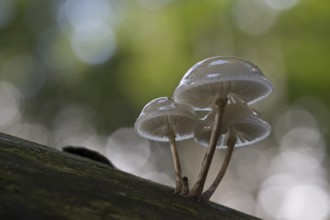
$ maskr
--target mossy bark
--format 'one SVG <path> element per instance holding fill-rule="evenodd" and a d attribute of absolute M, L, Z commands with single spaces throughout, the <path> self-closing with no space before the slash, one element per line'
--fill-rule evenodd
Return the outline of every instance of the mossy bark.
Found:
<path fill-rule="evenodd" d="M 173 194 L 173 189 L 126 173 L 104 164 L 21 139 L 8 135 L 0 133 L 0 219 L 80 219 L 173 219 L 213 219 L 237 220 L 242 219 L 247 220 L 256 218 L 226 207 L 212 203 L 204 204 L 184 198 Z"/>

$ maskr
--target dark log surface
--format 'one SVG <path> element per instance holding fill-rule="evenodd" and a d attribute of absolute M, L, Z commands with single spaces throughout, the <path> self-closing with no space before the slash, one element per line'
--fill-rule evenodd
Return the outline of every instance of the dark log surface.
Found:
<path fill-rule="evenodd" d="M 97 219 L 198 219 L 251 220 L 256 218 L 226 207 L 214 203 L 204 204 L 186 199 L 172 193 L 173 189 L 126 173 L 104 164 L 64 152 L 15 137 L 0 133 L 0 219 L 6 220 L 15 219 L 86 219 L 90 220 Z"/>

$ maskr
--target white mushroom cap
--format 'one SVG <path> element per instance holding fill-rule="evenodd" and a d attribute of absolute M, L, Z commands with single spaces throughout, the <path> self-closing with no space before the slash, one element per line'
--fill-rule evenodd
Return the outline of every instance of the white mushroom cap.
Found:
<path fill-rule="evenodd" d="M 175 103 L 173 99 L 168 97 L 162 97 L 153 100 L 146 105 L 143 109 L 140 115 L 135 123 L 135 129 L 139 135 L 148 139 L 156 141 L 163 141 L 165 142 L 169 140 L 168 136 L 170 132 L 174 133 L 176 140 L 182 140 L 194 137 L 193 136 L 196 120 L 196 118 L 193 110 L 189 105 Z"/>
<path fill-rule="evenodd" d="M 179 85 L 174 92 L 174 101 L 181 103 L 186 103 L 197 109 L 210 109 L 217 98 L 226 98 L 230 93 L 234 93 L 245 102 L 251 104 L 256 102 L 268 96 L 273 90 L 271 83 L 263 74 L 257 66 L 243 59 L 235 57 L 212 57 L 199 62 L 189 69 L 182 79 Z"/>
<path fill-rule="evenodd" d="M 217 144 L 217 148 L 226 148 L 228 140 L 229 134 L 229 128 L 233 127 L 236 131 L 236 142 L 235 147 L 240 147 L 250 145 L 265 139 L 269 136 L 271 130 L 271 126 L 266 122 L 260 118 L 260 114 L 250 108 L 243 102 L 236 97 L 230 96 L 228 104 L 225 109 L 222 129 L 220 133 L 221 135 Z M 196 125 L 195 134 L 195 140 L 204 146 L 208 146 L 211 134 L 212 129 L 214 124 L 214 118 L 216 112 L 212 111 Z"/>

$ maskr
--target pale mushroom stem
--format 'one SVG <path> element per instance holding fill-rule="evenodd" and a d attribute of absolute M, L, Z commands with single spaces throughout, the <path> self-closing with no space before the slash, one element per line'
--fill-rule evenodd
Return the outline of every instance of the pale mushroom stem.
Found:
<path fill-rule="evenodd" d="M 221 168 L 214 181 L 208 190 L 207 190 L 202 194 L 201 201 L 204 202 L 208 202 L 210 198 L 213 194 L 219 185 L 221 181 L 225 174 L 229 164 L 231 157 L 233 153 L 234 147 L 236 143 L 236 133 L 235 128 L 230 128 L 229 131 L 229 136 L 227 144 L 227 152 Z"/>
<path fill-rule="evenodd" d="M 189 192 L 189 186 L 188 179 L 185 175 L 182 179 L 182 185 L 183 183 L 182 188 L 180 195 L 182 196 L 186 196 Z"/>
<path fill-rule="evenodd" d="M 193 199 L 200 200 L 203 190 L 207 175 L 211 164 L 216 147 L 219 138 L 222 125 L 224 109 L 228 101 L 228 98 L 220 98 L 216 100 L 215 105 L 216 114 L 215 115 L 215 122 L 212 131 L 208 148 L 203 160 L 202 167 L 197 180 L 187 197 Z"/>
<path fill-rule="evenodd" d="M 182 182 L 182 178 L 180 161 L 179 156 L 176 145 L 175 136 L 175 135 L 172 130 L 168 134 L 169 142 L 172 156 L 175 173 L 176 183 L 175 193 L 177 194 L 181 193 L 183 183 Z"/>

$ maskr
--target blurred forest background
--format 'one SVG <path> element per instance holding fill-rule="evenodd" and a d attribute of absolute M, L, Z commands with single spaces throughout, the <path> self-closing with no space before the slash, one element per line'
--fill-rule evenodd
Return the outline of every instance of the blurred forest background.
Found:
<path fill-rule="evenodd" d="M 329 168 L 329 118 L 330 98 L 329 92 L 330 78 L 329 66 L 330 56 L 330 1 L 316 0 L 93 0 L 29 0 L 0 0 L 0 131 L 58 148 L 65 145 L 82 145 L 99 151 L 107 155 L 119 168 L 137 175 L 173 186 L 173 171 L 167 146 L 162 143 L 152 143 L 138 137 L 133 130 L 135 120 L 146 103 L 159 96 L 171 96 L 184 73 L 196 62 L 212 56 L 238 56 L 257 64 L 274 85 L 275 90 L 272 96 L 255 107 L 273 127 L 271 138 L 257 145 L 236 150 L 228 171 L 223 182 L 212 200 L 247 213 L 268 219 L 330 219 Z M 184 173 L 189 176 L 191 185 L 197 176 L 205 149 L 188 140 L 179 144 Z M 213 178 L 223 157 L 224 151 L 217 151 L 209 182 Z"/>

